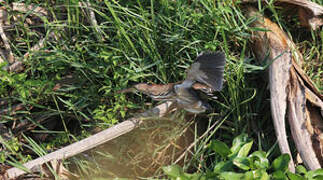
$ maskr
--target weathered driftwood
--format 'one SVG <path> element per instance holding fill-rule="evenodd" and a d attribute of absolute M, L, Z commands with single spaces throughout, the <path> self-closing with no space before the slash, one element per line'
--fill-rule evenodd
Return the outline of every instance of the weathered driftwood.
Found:
<path fill-rule="evenodd" d="M 312 82 L 301 69 L 296 62 L 302 62 L 303 58 L 301 54 L 297 50 L 295 45 L 279 27 L 278 25 L 272 22 L 258 13 L 254 8 L 248 7 L 247 17 L 257 17 L 257 19 L 252 26 L 257 27 L 261 27 L 270 31 L 255 31 L 252 38 L 253 50 L 259 60 L 265 60 L 267 53 L 269 61 L 273 61 L 269 69 L 269 80 L 271 103 L 271 111 L 279 146 L 282 153 L 287 153 L 291 155 L 286 133 L 285 117 L 288 117 L 291 130 L 294 142 L 299 153 L 306 166 L 310 169 L 316 169 L 321 167 L 320 163 L 322 158 L 322 154 L 318 154 L 323 150 L 318 149 L 317 142 L 312 142 L 313 137 L 322 135 L 317 133 L 310 133 L 308 130 L 311 124 L 319 129 L 319 125 L 313 123 L 313 121 L 322 121 L 322 116 L 319 116 L 315 119 L 306 114 L 309 111 L 317 111 L 317 109 L 312 110 L 307 108 L 307 102 L 317 107 L 322 110 L 323 108 L 320 97 L 322 96 L 315 87 Z M 293 161 L 291 161 L 288 168 L 292 171 L 295 170 Z M 322 143 L 318 140 L 320 145 Z"/>
<path fill-rule="evenodd" d="M 56 151 L 48 154 L 44 156 L 28 162 L 23 165 L 31 171 L 34 169 L 40 169 L 39 167 L 45 163 L 49 162 L 53 160 L 59 160 L 66 159 L 75 155 L 83 152 L 98 146 L 108 141 L 127 133 L 132 130 L 138 127 L 142 122 L 142 117 L 155 116 L 162 117 L 173 108 L 172 102 L 166 102 L 160 105 L 159 105 L 152 109 L 140 114 L 138 118 L 132 118 L 116 125 L 103 131 L 89 137 L 80 141 L 74 143 Z M 21 175 L 25 174 L 26 172 L 20 169 L 16 168 L 12 168 L 7 170 L 5 175 L 9 179 L 14 179 Z"/>
<path fill-rule="evenodd" d="M 309 10 L 313 13 L 314 16 L 319 16 L 323 14 L 323 7 L 311 1 L 305 0 L 277 0 L 274 2 L 282 2 L 297 5 L 305 8 Z M 242 0 L 242 2 L 258 2 L 258 0 Z M 263 0 L 260 1 L 267 2 L 269 1 Z"/>
<path fill-rule="evenodd" d="M 321 17 L 323 14 L 323 6 L 321 6 L 315 3 L 308 0 L 277 0 L 274 2 L 295 5 L 298 7 L 298 13 L 301 24 L 301 25 L 312 28 L 314 30 L 318 29 L 319 27 L 323 25 L 323 18 Z M 258 2 L 258 0 L 242 0 L 242 2 Z M 265 3 L 267 3 L 269 2 L 265 0 L 261 0 Z M 283 7 L 286 8 L 286 6 Z"/>
<path fill-rule="evenodd" d="M 291 76 L 288 89 L 288 118 L 292 135 L 297 149 L 303 161 L 308 168 L 313 169 L 311 170 L 321 168 L 318 157 L 316 157 L 314 146 L 312 141 L 311 136 L 306 127 L 307 120 L 306 109 L 306 105 L 305 88 L 303 83 L 298 78 L 296 73 L 293 68 L 290 70 Z"/>
<path fill-rule="evenodd" d="M 287 48 L 287 43 L 281 41 L 283 34 L 276 34 L 274 29 L 274 31 L 262 32 L 255 32 L 252 40 L 254 52 L 259 60 L 263 60 L 266 58 L 266 54 L 268 54 L 269 49 L 269 59 L 273 61 L 274 60 L 269 68 L 269 80 L 271 103 L 271 112 L 278 142 L 281 152 L 291 154 L 287 139 L 285 119 L 286 114 L 287 102 L 287 96 L 286 91 L 287 87 L 287 83 L 289 80 L 289 70 L 291 66 L 290 53 Z M 255 9 L 249 7 L 248 12 L 249 17 L 255 16 L 259 19 L 252 25 L 256 27 L 268 28 L 277 27 L 272 25 L 271 21 L 262 17 Z M 293 160 L 289 164 L 289 170 L 295 171 Z"/>

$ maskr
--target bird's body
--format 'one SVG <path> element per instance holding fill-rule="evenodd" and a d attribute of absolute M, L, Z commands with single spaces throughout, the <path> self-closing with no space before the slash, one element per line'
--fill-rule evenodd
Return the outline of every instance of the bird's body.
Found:
<path fill-rule="evenodd" d="M 176 95 L 174 91 L 174 89 L 175 83 L 171 83 L 163 85 L 159 84 L 152 84 L 141 83 L 139 84 L 134 85 L 134 86 L 135 89 L 149 96 L 153 99 L 158 101 L 167 100 L 173 100 Z"/>
<path fill-rule="evenodd" d="M 160 101 L 163 100 L 168 100 L 175 101 L 178 107 L 186 110 L 193 113 L 200 113 L 205 111 L 210 108 L 210 105 L 198 95 L 197 90 L 201 91 L 209 95 L 215 91 L 219 91 L 222 89 L 224 68 L 225 64 L 225 58 L 224 54 L 220 52 L 214 53 L 203 53 L 197 57 L 196 62 L 191 65 L 187 72 L 187 76 L 185 80 L 181 82 L 165 84 L 166 85 L 152 84 L 140 83 L 135 85 L 131 88 L 120 91 L 118 92 L 133 92 L 138 91 L 151 97 L 152 99 Z"/>

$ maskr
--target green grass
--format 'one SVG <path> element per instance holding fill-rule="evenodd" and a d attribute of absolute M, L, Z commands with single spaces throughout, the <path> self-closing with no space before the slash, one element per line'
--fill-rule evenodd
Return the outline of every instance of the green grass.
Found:
<path fill-rule="evenodd" d="M 220 99 L 210 101 L 215 110 L 206 117 L 196 117 L 208 122 L 208 126 L 216 122 L 220 124 L 214 129 L 194 147 L 195 154 L 185 162 L 184 169 L 195 167 L 203 171 L 215 165 L 208 162 L 200 164 L 200 157 L 212 159 L 213 155 L 204 146 L 212 139 L 217 139 L 230 144 L 235 137 L 244 132 L 254 139 L 254 150 L 271 151 L 269 158 L 273 159 L 279 155 L 279 148 L 274 144 L 276 140 L 270 115 L 270 107 L 265 72 L 265 65 L 258 64 L 251 50 L 249 40 L 252 32 L 259 30 L 249 26 L 254 21 L 245 17 L 237 1 L 210 1 L 206 0 L 196 1 L 138 1 L 91 1 L 91 9 L 95 12 L 99 31 L 89 23 L 89 16 L 84 13 L 85 7 L 79 5 L 79 0 L 71 1 L 43 2 L 31 0 L 25 4 L 33 3 L 47 9 L 50 15 L 37 20 L 38 24 L 26 27 L 23 22 L 30 17 L 29 13 L 16 12 L 9 10 L 10 15 L 18 14 L 22 15 L 7 32 L 10 36 L 12 49 L 16 57 L 23 57 L 41 38 L 48 37 L 43 48 L 39 51 L 31 52 L 28 58 L 18 58 L 25 63 L 25 72 L 19 74 L 0 71 L 0 98 L 8 98 L 9 104 L 22 103 L 27 109 L 19 111 L 15 116 L 1 114 L 0 119 L 8 127 L 25 122 L 36 125 L 34 129 L 22 132 L 18 129 L 11 129 L 15 138 L 5 143 L 7 150 L 0 152 L 0 162 L 23 163 L 43 153 L 55 150 L 89 136 L 95 127 L 104 129 L 124 120 L 145 109 L 148 109 L 157 104 L 145 96 L 117 94 L 113 93 L 138 82 L 163 83 L 181 81 L 185 76 L 185 71 L 194 61 L 197 55 L 204 51 L 224 51 L 227 58 L 224 89 L 216 95 Z M 319 32 L 310 32 L 299 27 L 295 18 L 285 19 L 280 8 L 270 4 L 258 8 L 281 26 L 293 39 L 304 55 L 306 63 L 304 68 L 319 89 L 323 91 L 322 76 L 322 50 L 323 34 Z M 80 172 L 87 173 L 86 166 L 83 160 L 73 158 L 68 164 L 79 164 Z M 53 90 L 56 83 L 65 84 L 58 90 Z M 50 32 L 54 32 L 57 38 L 48 38 Z M 146 105 L 152 101 L 154 105 Z"/>

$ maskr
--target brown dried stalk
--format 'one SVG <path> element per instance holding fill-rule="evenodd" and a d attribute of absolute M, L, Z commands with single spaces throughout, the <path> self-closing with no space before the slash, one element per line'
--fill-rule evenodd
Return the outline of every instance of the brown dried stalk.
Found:
<path fill-rule="evenodd" d="M 102 31 L 99 27 L 96 19 L 95 14 L 93 10 L 89 1 L 89 0 L 85 1 L 87 2 L 79 2 L 80 5 L 82 6 L 82 5 L 86 7 L 87 14 L 89 15 L 89 20 L 91 24 L 95 29 L 95 31 L 98 32 L 94 35 L 96 35 L 98 40 L 103 40 L 103 35 L 102 37 L 103 32 Z"/>
<path fill-rule="evenodd" d="M 10 114 L 14 113 L 16 111 L 22 110 L 25 106 L 21 103 L 16 105 L 15 105 L 9 108 L 4 109 L 0 110 L 0 116 L 2 114 L 6 114 L 10 112 Z"/>
<path fill-rule="evenodd" d="M 11 64 L 15 62 L 15 59 L 10 46 L 9 40 L 6 35 L 3 28 L 4 25 L 2 20 L 0 18 L 0 37 L 1 37 L 6 51 L 5 53 L 7 56 L 8 62 Z M 4 11 L 2 10 L 0 10 L 0 11 Z"/>

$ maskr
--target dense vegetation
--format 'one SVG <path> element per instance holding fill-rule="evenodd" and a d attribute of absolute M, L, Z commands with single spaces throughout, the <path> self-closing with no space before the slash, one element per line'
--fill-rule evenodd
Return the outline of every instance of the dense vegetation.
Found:
<path fill-rule="evenodd" d="M 266 172 L 271 176 L 278 177 L 282 174 L 291 178 L 291 174 L 286 172 L 286 166 L 278 167 L 277 163 L 287 156 L 280 156 L 271 119 L 266 79 L 265 75 L 267 64 L 257 62 L 251 50 L 249 40 L 252 32 L 260 30 L 250 26 L 253 20 L 245 18 L 239 1 L 228 0 L 224 1 L 210 1 L 206 0 L 196 1 L 170 1 L 166 0 L 136 1 L 94 1 L 87 7 L 76 1 L 43 1 L 31 0 L 23 3 L 39 6 L 48 10 L 48 16 L 36 17 L 36 25 L 25 26 L 24 23 L 31 14 L 9 10 L 9 20 L 14 15 L 21 15 L 6 32 L 10 35 L 10 42 L 14 55 L 26 65 L 23 73 L 11 73 L 0 69 L 0 99 L 9 103 L 1 108 L 10 107 L 20 103 L 24 106 L 23 110 L 0 115 L 0 121 L 10 129 L 11 137 L 2 143 L 5 150 L 0 151 L 0 163 L 17 166 L 37 157 L 87 137 L 97 131 L 107 128 L 157 104 L 142 94 L 116 94 L 115 92 L 139 82 L 157 83 L 161 84 L 182 80 L 185 75 L 185 69 L 191 65 L 198 54 L 204 51 L 224 51 L 227 57 L 224 88 L 221 92 L 217 93 L 218 99 L 209 101 L 214 109 L 212 113 L 196 116 L 194 122 L 205 121 L 208 126 L 214 123 L 219 124 L 194 147 L 195 153 L 183 166 L 184 170 L 178 167 L 164 167 L 164 172 L 171 177 L 190 177 L 183 171 L 197 172 L 197 177 L 216 169 L 219 165 L 228 162 L 238 166 L 229 170 L 238 172 L 237 177 L 251 169 L 262 171 L 272 167 Z M 259 10 L 281 26 L 293 39 L 303 54 L 307 63 L 304 68 L 319 89 L 323 90 L 322 71 L 323 32 L 319 30 L 315 32 L 302 28 L 294 14 L 286 16 L 286 12 L 277 7 L 272 2 L 266 5 L 255 4 Z M 237 153 L 240 149 L 231 150 L 221 142 L 229 145 L 244 133 L 254 140 L 250 143 L 245 136 L 243 145 L 248 145 L 239 159 L 233 159 L 231 153 Z M 80 174 L 89 172 L 84 161 L 74 157 L 64 163 Z M 90 17 L 86 12 L 87 8 L 94 10 L 99 27 L 92 26 Z M 37 51 L 29 50 L 44 37 L 46 38 L 44 47 Z M 28 128 L 15 126 L 23 123 L 29 124 Z M 48 38 L 53 31 L 57 38 Z M 1 3 L 10 9 L 9 2 Z M 22 58 L 26 52 L 30 52 L 29 56 Z M 1 63 L 0 67 L 5 67 L 8 63 Z M 305 174 L 306 170 L 302 169 L 298 171 Z M 200 157 L 205 158 L 205 162 L 201 162 Z M 321 0 L 315 2 L 323 5 Z M 221 145 L 222 151 L 216 147 Z M 248 157 L 250 149 L 253 153 Z M 244 164 L 246 159 L 250 164 Z M 63 86 L 57 88 L 58 83 Z M 100 165 L 96 164 L 98 170 Z"/>

